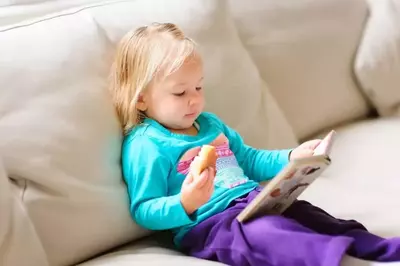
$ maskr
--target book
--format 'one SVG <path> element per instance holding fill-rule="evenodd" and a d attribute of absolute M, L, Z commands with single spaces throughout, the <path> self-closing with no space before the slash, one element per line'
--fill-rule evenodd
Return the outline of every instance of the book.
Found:
<path fill-rule="evenodd" d="M 291 160 L 260 192 L 237 217 L 238 222 L 244 222 L 259 214 L 265 215 L 272 214 L 280 214 L 286 210 L 302 193 L 305 189 L 321 175 L 331 163 L 330 154 L 336 133 L 333 129 L 325 137 L 315 149 L 313 155 L 309 157 L 302 158 Z"/>

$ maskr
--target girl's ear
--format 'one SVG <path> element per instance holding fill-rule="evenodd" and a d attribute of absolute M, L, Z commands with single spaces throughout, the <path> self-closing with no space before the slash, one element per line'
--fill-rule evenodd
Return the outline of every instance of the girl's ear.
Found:
<path fill-rule="evenodd" d="M 146 100 L 143 94 L 140 94 L 138 98 L 137 104 L 136 105 L 137 109 L 143 112 L 145 112 L 147 109 L 147 105 Z"/>

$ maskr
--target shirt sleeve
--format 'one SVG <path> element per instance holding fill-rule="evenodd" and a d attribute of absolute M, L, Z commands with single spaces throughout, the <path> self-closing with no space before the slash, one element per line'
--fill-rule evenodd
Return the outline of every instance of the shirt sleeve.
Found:
<path fill-rule="evenodd" d="M 138 136 L 126 143 L 123 148 L 122 155 L 122 165 L 124 177 L 127 185 L 130 201 L 130 211 L 133 218 L 138 225 L 150 230 L 168 230 L 188 224 L 194 221 L 186 213 L 180 201 L 180 194 L 169 196 L 167 195 L 168 187 L 167 182 L 169 173 L 171 172 L 171 162 L 165 155 L 160 152 L 155 143 L 144 136 Z"/>
<path fill-rule="evenodd" d="M 292 149 L 274 150 L 265 150 L 257 149 L 245 144 L 240 134 L 220 120 L 216 115 L 215 118 L 222 128 L 223 131 L 229 141 L 230 148 L 235 155 L 238 162 L 247 177 L 255 181 L 260 182 L 272 179 L 275 176 L 289 163 L 289 155 Z"/>

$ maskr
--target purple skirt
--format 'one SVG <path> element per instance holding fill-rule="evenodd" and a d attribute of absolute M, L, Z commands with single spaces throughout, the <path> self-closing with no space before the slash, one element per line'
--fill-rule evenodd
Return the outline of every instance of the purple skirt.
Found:
<path fill-rule="evenodd" d="M 366 260 L 382 261 L 400 261 L 400 238 L 385 239 L 369 233 L 363 225 L 353 220 L 346 220 L 336 219 L 321 209 L 316 207 L 305 201 L 297 201 L 281 215 L 272 215 L 262 216 L 243 223 L 237 222 L 236 217 L 259 192 L 259 188 L 246 195 L 233 201 L 226 210 L 203 221 L 186 234 L 182 241 L 181 246 L 184 252 L 192 256 L 207 260 L 218 261 L 225 264 L 239 266 L 245 265 L 298 266 L 339 266 L 344 254 L 348 254 L 352 256 Z"/>

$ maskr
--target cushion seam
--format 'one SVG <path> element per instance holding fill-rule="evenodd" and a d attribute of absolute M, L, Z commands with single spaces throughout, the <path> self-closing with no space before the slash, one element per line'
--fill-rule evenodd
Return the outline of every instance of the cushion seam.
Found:
<path fill-rule="evenodd" d="M 130 0 L 112 0 L 112 1 L 101 3 L 85 5 L 81 7 L 72 7 L 56 12 L 50 12 L 49 14 L 40 16 L 32 21 L 28 22 L 27 20 L 21 22 L 10 26 L 0 27 L 0 33 L 5 32 L 19 28 L 29 27 L 30 26 L 39 23 L 62 17 L 67 16 L 73 15 L 86 10 L 94 8 L 99 7 L 126 2 L 130 2 Z"/>

